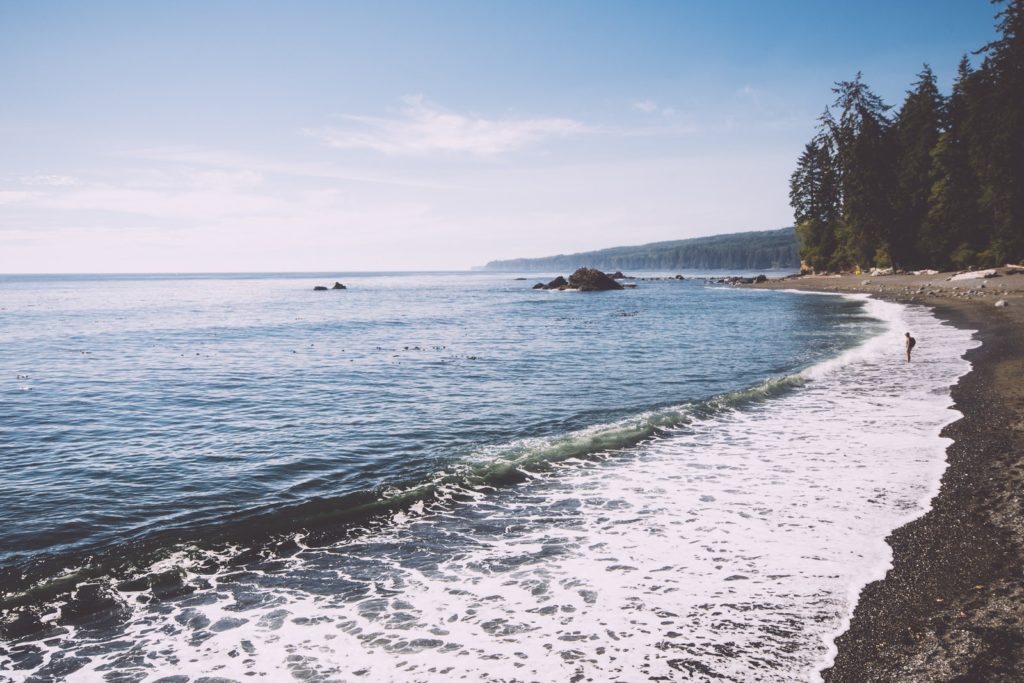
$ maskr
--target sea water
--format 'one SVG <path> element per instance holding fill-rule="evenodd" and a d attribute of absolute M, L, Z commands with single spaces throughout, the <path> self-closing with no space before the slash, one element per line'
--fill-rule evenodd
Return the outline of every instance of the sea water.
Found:
<path fill-rule="evenodd" d="M 603 293 L 542 291 L 508 273 L 5 277 L 0 280 L 0 578 L 4 627 L 0 650 L 0 679 L 95 681 L 305 680 L 448 681 L 817 680 L 865 582 L 883 576 L 891 555 L 884 536 L 925 509 L 944 468 L 943 425 L 955 420 L 948 389 L 969 366 L 961 359 L 972 333 L 942 324 L 925 309 L 858 298 L 729 288 L 701 280 L 639 280 L 635 289 Z M 913 364 L 904 362 L 901 336 L 908 330 L 919 340 Z M 313 292 L 339 278 L 348 290 Z"/>

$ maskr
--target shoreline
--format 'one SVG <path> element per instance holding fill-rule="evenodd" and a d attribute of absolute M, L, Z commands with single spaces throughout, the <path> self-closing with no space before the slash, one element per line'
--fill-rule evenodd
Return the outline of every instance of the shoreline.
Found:
<path fill-rule="evenodd" d="M 1024 681 L 1024 385 L 1024 275 L 1010 275 L 990 280 L 945 281 L 945 276 L 810 276 L 760 283 L 755 288 L 870 294 L 878 298 L 930 307 L 938 318 L 960 328 L 978 330 L 974 337 L 982 343 L 963 356 L 973 366 L 952 388 L 953 407 L 963 416 L 943 428 L 941 435 L 953 439 L 946 452 L 946 468 L 938 491 L 926 513 L 892 532 L 886 539 L 893 552 L 892 565 L 882 580 L 871 582 L 862 589 L 847 630 L 834 640 L 838 651 L 831 666 L 820 673 L 826 683 L 873 681 Z M 995 301 L 1001 299 L 1008 305 L 996 308 Z"/>

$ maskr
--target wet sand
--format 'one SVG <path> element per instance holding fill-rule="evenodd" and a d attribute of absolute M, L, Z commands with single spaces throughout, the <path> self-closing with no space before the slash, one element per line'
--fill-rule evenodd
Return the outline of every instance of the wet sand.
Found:
<path fill-rule="evenodd" d="M 837 639 L 838 653 L 834 665 L 822 673 L 826 682 L 1024 681 L 1024 274 L 1006 274 L 996 278 L 947 281 L 948 273 L 932 276 L 813 276 L 757 284 L 761 288 L 870 293 L 881 298 L 931 306 L 937 315 L 954 325 L 975 329 L 982 344 L 965 355 L 974 367 L 953 389 L 952 396 L 963 418 L 945 428 L 942 434 L 955 440 L 947 450 L 948 467 L 930 512 L 892 533 L 887 540 L 894 550 L 893 566 L 884 580 L 868 584 L 861 593 L 849 630 Z M 1007 306 L 994 306 L 1001 299 Z"/>

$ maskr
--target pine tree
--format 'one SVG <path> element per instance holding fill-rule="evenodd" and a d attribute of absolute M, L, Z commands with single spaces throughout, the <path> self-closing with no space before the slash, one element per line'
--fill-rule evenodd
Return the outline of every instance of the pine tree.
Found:
<path fill-rule="evenodd" d="M 827 114 L 816 138 L 807 146 L 791 179 L 791 198 L 804 255 L 816 267 L 839 268 L 870 265 L 962 267 L 1024 261 L 1024 0 L 992 0 L 1002 6 L 996 16 L 1000 37 L 977 52 L 985 58 L 975 72 L 964 57 L 951 96 L 945 102 L 936 86 L 934 73 L 925 65 L 894 122 L 888 116 L 889 107 L 863 83 L 859 72 L 854 80 L 835 84 L 837 121 Z M 836 209 L 830 214 L 822 208 L 827 205 Z"/>
<path fill-rule="evenodd" d="M 890 108 L 862 82 L 859 72 L 854 80 L 838 82 L 833 90 L 836 95 L 834 106 L 840 111 L 839 121 L 834 122 L 831 134 L 835 144 L 842 199 L 842 219 L 839 228 L 839 260 L 843 265 L 884 266 L 891 264 L 890 245 L 896 219 L 892 198 L 895 184 L 894 160 L 896 156 L 891 122 L 887 113 Z"/>
<path fill-rule="evenodd" d="M 990 214 L 992 226 L 990 260 L 997 263 L 1024 259 L 1024 0 L 1011 0 L 997 15 L 1000 38 L 981 49 L 986 56 L 979 79 L 987 90 L 977 118 L 984 120 L 980 149 L 971 155 L 982 184 L 981 200 L 983 208 Z"/>
<path fill-rule="evenodd" d="M 815 270 L 825 270 L 835 267 L 836 231 L 841 209 L 838 179 L 831 139 L 829 135 L 831 116 L 826 109 L 819 133 L 806 147 L 790 180 L 790 203 L 793 208 L 797 235 L 800 241 L 800 259 Z"/>
<path fill-rule="evenodd" d="M 922 224 L 917 248 L 924 258 L 924 264 L 936 268 L 964 268 L 978 263 L 978 254 L 988 247 L 989 238 L 979 206 L 980 188 L 969 158 L 967 133 L 971 103 L 968 95 L 974 76 L 969 60 L 965 55 L 959 64 L 957 77 L 944 111 L 944 128 L 931 152 L 930 191 L 926 218 Z"/>
<path fill-rule="evenodd" d="M 930 67 L 926 64 L 900 110 L 895 126 L 897 149 L 897 188 L 895 206 L 898 221 L 890 232 L 890 253 L 893 263 L 905 268 L 916 268 L 926 264 L 918 249 L 919 239 L 928 211 L 928 202 L 931 191 L 932 151 L 939 139 L 944 101 L 936 84 L 936 79 Z"/>

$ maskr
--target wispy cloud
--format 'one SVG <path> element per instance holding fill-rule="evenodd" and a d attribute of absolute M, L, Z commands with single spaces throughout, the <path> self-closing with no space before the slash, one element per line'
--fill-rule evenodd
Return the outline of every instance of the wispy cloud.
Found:
<path fill-rule="evenodd" d="M 747 84 L 736 91 L 736 96 L 741 99 L 749 101 L 757 110 L 763 110 L 762 93 L 759 89 Z"/>
<path fill-rule="evenodd" d="M 279 176 L 430 189 L 452 189 L 447 185 L 432 180 L 396 175 L 392 173 L 369 172 L 364 169 L 343 167 L 333 163 L 318 161 L 291 161 L 221 150 L 192 147 L 155 147 L 121 151 L 117 156 L 179 166 L 251 172 L 260 176 Z"/>
<path fill-rule="evenodd" d="M 38 192 L 15 190 L 0 190 L 0 205 L 17 203 L 30 201 L 42 195 Z"/>
<path fill-rule="evenodd" d="M 642 112 L 649 114 L 659 114 L 663 116 L 672 116 L 676 113 L 675 108 L 663 106 L 651 99 L 637 101 L 632 104 L 633 108 Z"/>
<path fill-rule="evenodd" d="M 403 98 L 404 107 L 393 117 L 350 115 L 343 116 L 348 125 L 306 131 L 334 147 L 372 150 L 389 155 L 425 155 L 438 152 L 461 153 L 482 157 L 488 157 L 519 150 L 552 138 L 562 138 L 591 132 L 592 128 L 581 122 L 567 118 L 490 119 L 481 116 L 462 114 L 445 109 L 418 96 Z"/>
<path fill-rule="evenodd" d="M 43 174 L 37 175 L 23 176 L 19 178 L 20 182 L 25 185 L 38 186 L 63 187 L 77 184 L 78 180 L 71 176 L 65 175 Z"/>

